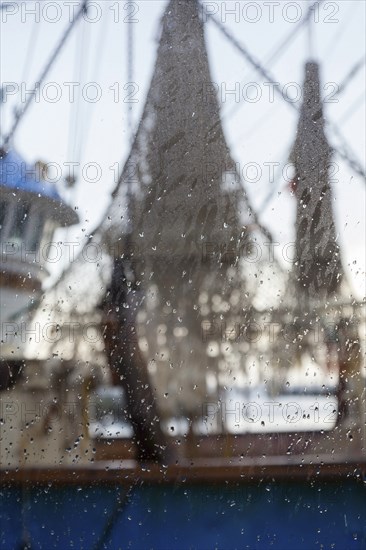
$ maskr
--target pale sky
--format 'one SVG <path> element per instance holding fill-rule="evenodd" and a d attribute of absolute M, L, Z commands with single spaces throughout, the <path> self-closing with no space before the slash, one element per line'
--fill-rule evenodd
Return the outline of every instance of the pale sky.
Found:
<path fill-rule="evenodd" d="M 134 93 L 133 115 L 136 128 L 142 110 L 155 59 L 160 19 L 166 5 L 166 0 L 148 0 L 131 2 L 93 1 L 88 17 L 95 22 L 80 21 L 46 79 L 39 101 L 33 104 L 19 126 L 13 145 L 29 163 L 39 159 L 61 165 L 68 161 L 80 162 L 82 167 L 95 162 L 101 167 L 101 179 L 94 184 L 80 176 L 74 189 L 63 194 L 78 208 L 82 224 L 57 237 L 74 241 L 91 232 L 105 212 L 117 175 L 128 153 L 130 137 L 127 126 L 127 105 L 124 100 L 129 93 Z M 270 87 L 210 22 L 206 24 L 206 36 L 213 80 L 218 86 L 224 128 L 228 143 L 246 181 L 246 188 L 255 207 L 259 208 L 272 187 L 270 163 L 285 164 L 294 136 L 297 114 L 280 97 L 270 101 Z M 320 62 L 323 90 L 328 99 L 324 107 L 327 121 L 336 123 L 361 164 L 365 166 L 365 66 L 360 70 L 347 89 L 335 99 L 332 95 L 358 60 L 365 54 L 365 2 L 361 0 L 324 2 L 315 15 L 318 19 L 312 26 L 314 57 Z M 240 1 L 205 2 L 204 10 L 214 11 L 227 28 L 271 74 L 292 97 L 303 81 L 304 63 L 309 56 L 308 32 L 304 27 L 278 59 L 268 65 L 270 56 L 306 13 L 308 1 L 258 2 Z M 77 1 L 10 2 L 10 7 L 1 11 L 1 83 L 15 83 L 22 90 L 31 89 L 67 25 L 72 4 L 77 6 Z M 334 185 L 334 206 L 345 268 L 358 297 L 364 296 L 366 183 L 335 156 L 339 168 Z M 279 181 L 278 191 L 260 219 L 268 226 L 281 246 L 294 240 L 295 200 L 286 189 L 286 182 L 283 177 Z M 126 17 L 134 18 L 134 85 L 127 89 L 127 28 Z M 2 108 L 2 127 L 9 130 L 15 106 L 22 103 L 21 91 L 8 97 Z M 75 90 L 76 103 L 70 104 L 71 82 L 82 82 Z M 236 106 L 236 96 L 227 92 L 235 88 L 242 98 L 240 107 Z M 328 137 L 337 146 L 337 139 L 329 129 Z M 97 88 L 102 99 L 92 104 Z M 30 11 L 39 10 L 39 23 Z M 258 182 L 255 171 L 259 168 L 262 174 Z M 85 86 L 89 82 L 97 82 L 99 87 Z M 96 174 L 90 167 L 89 179 Z M 54 102 L 55 93 L 60 94 L 60 99 Z M 54 265 L 55 273 L 62 268 Z M 254 93 L 258 94 L 258 101 L 254 101 Z"/>

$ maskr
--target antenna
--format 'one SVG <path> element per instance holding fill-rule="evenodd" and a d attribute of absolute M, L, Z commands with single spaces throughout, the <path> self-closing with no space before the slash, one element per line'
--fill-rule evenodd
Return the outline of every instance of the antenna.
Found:
<path fill-rule="evenodd" d="M 313 4 L 309 9 L 309 15 L 307 21 L 307 28 L 308 50 L 308 55 L 310 60 L 314 60 L 315 56 L 314 47 L 314 31 L 313 24 L 314 22 L 312 16 L 314 12 L 314 9 Z"/>
<path fill-rule="evenodd" d="M 127 86 L 133 86 L 134 70 L 134 36 L 133 29 L 134 21 L 130 14 L 128 17 L 127 36 L 127 78 L 128 82 Z M 127 127 L 129 144 L 132 148 L 134 138 L 133 127 L 133 103 L 130 98 L 127 102 Z M 127 207 L 128 215 L 131 215 L 132 187 L 132 179 L 131 172 L 129 169 L 127 179 L 127 187 L 126 191 L 127 195 Z M 126 0 L 125 9 L 129 10 L 129 0 Z"/>
<path fill-rule="evenodd" d="M 134 22 L 131 16 L 128 17 L 127 40 L 127 73 L 128 83 L 130 86 L 133 82 L 134 74 L 133 68 L 134 58 L 134 53 L 133 42 L 134 38 L 133 27 Z M 130 142 L 132 146 L 133 136 L 133 103 L 131 100 L 127 102 L 127 122 Z M 128 10 L 129 4 L 128 0 L 127 1 L 126 7 Z"/>

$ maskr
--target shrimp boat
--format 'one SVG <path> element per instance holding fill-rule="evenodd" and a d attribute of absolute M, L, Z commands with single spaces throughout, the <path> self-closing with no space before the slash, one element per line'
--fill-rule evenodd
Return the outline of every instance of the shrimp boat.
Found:
<path fill-rule="evenodd" d="M 363 363 L 365 316 L 364 305 L 353 298 L 342 265 L 332 209 L 332 190 L 327 174 L 332 152 L 325 136 L 319 65 L 311 59 L 305 66 L 303 102 L 290 160 L 295 168 L 291 191 L 296 202 L 296 259 L 289 274 L 276 258 L 245 261 L 274 240 L 252 206 L 225 139 L 216 94 L 207 92 L 212 84 L 202 21 L 197 0 L 172 0 L 164 13 L 155 69 L 138 130 L 105 217 L 85 246 L 95 246 L 101 253 L 99 263 L 88 262 L 82 253 L 47 292 L 42 292 L 43 266 L 35 271 L 33 258 L 21 254 L 21 242 L 37 247 L 50 240 L 56 224 L 65 226 L 77 223 L 76 214 L 44 180 L 40 169 L 37 180 L 19 177 L 22 163 L 9 146 L 0 159 L 1 185 L 15 205 L 1 210 L 2 241 L 14 244 L 3 250 L 1 274 L 2 301 L 6 303 L 1 370 L 1 548 L 264 548 L 366 548 L 365 376 Z M 54 327 L 53 338 L 37 339 L 37 327 Z M 22 322 L 33 337 L 23 339 Z M 64 327 L 75 327 L 72 340 Z M 308 383 L 309 372 L 316 383 Z"/>

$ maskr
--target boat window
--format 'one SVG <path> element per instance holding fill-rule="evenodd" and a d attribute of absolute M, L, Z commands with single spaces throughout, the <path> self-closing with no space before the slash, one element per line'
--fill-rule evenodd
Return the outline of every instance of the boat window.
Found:
<path fill-rule="evenodd" d="M 26 235 L 26 229 L 28 224 L 29 216 L 30 205 L 26 203 L 16 204 L 14 211 L 9 235 L 9 240 L 13 243 L 20 244 L 24 243 L 25 233 Z"/>
<path fill-rule="evenodd" d="M 133 429 L 127 415 L 127 401 L 124 389 L 120 387 L 115 387 L 101 386 L 91 396 L 89 403 L 89 432 L 92 437 L 97 439 L 102 438 L 112 438 L 121 439 L 133 437 Z"/>
<path fill-rule="evenodd" d="M 0 236 L 3 236 L 3 233 L 5 226 L 7 216 L 8 206 L 8 202 L 6 201 L 0 201 Z"/>
<path fill-rule="evenodd" d="M 45 218 L 44 213 L 36 212 L 38 213 L 34 213 L 34 218 L 32 221 L 32 226 L 31 231 L 29 237 L 28 246 L 31 251 L 36 251 L 40 244 L 42 237 L 45 222 Z"/>

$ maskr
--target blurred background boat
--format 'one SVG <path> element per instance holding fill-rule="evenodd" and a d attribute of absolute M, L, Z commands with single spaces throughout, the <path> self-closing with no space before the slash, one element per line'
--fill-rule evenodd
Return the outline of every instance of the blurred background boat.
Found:
<path fill-rule="evenodd" d="M 366 540 L 365 475 L 365 377 L 363 364 L 365 317 L 364 302 L 357 301 L 344 271 L 333 209 L 333 195 L 329 174 L 332 155 L 339 154 L 360 177 L 363 171 L 355 160 L 328 144 L 319 63 L 310 58 L 304 69 L 303 98 L 292 154 L 293 178 L 289 189 L 296 201 L 296 256 L 290 271 L 275 256 L 255 255 L 276 241 L 255 211 L 225 139 L 216 93 L 202 94 L 213 87 L 199 2 L 174 0 L 168 4 L 163 17 L 156 62 L 143 113 L 126 162 L 101 223 L 87 240 L 80 254 L 49 289 L 42 286 L 47 273 L 41 256 L 55 247 L 54 229 L 78 223 L 78 215 L 48 182 L 45 163 L 30 167 L 14 152 L 13 138 L 26 109 L 17 113 L 9 133 L 4 137 L 0 163 L 2 264 L 1 268 L 2 332 L 1 391 L 2 543 L 6 548 L 61 547 L 71 543 L 81 548 L 175 548 L 192 547 L 305 548 L 314 547 L 363 548 Z M 271 77 L 213 15 L 209 17 L 226 38 L 266 79 Z M 84 1 L 58 46 L 59 50 L 89 4 Z M 128 36 L 128 67 L 133 74 L 133 33 L 130 25 Z M 98 252 L 98 262 L 89 262 L 88 247 Z M 57 56 L 57 48 L 44 72 L 44 78 Z M 75 185 L 75 178 L 66 177 L 66 186 Z"/>

